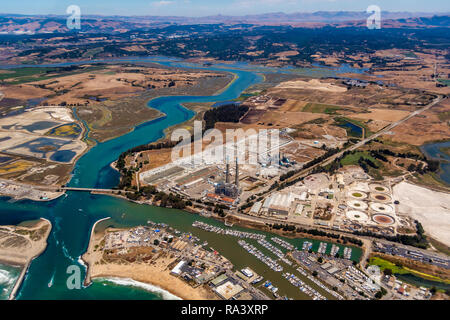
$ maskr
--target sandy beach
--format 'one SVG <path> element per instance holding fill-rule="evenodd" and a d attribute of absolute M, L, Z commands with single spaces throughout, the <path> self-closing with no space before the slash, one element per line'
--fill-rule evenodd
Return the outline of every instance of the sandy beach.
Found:
<path fill-rule="evenodd" d="M 215 300 L 217 298 L 212 292 L 205 288 L 199 287 L 195 289 L 180 279 L 170 275 L 170 271 L 160 266 L 153 266 L 145 264 L 131 264 L 127 265 L 119 264 L 95 264 L 91 269 L 91 279 L 98 278 L 116 278 L 131 279 L 156 286 L 171 293 L 176 296 L 181 298 L 184 300 Z"/>
<path fill-rule="evenodd" d="M 41 218 L 37 223 L 30 227 L 14 226 L 0 226 L 0 261 L 8 265 L 21 266 L 22 270 L 21 274 L 17 280 L 9 298 L 10 300 L 14 299 L 17 292 L 22 282 L 31 261 L 43 253 L 47 246 L 47 239 L 51 231 L 52 226 L 49 220 Z"/>
<path fill-rule="evenodd" d="M 95 232 L 95 227 L 94 225 L 87 252 L 82 257 L 83 261 L 87 264 L 88 268 L 85 284 L 89 284 L 93 279 L 106 278 L 113 278 L 130 279 L 155 286 L 167 291 L 176 296 L 184 300 L 212 300 L 217 299 L 217 296 L 207 288 L 201 287 L 194 288 L 182 280 L 170 274 L 169 266 L 175 261 L 175 258 L 169 257 L 159 258 L 150 264 L 148 263 L 106 263 L 102 258 L 103 254 L 103 250 L 94 250 L 100 244 L 104 237 L 104 232 Z"/>
<path fill-rule="evenodd" d="M 38 223 L 31 227 L 7 226 L 0 226 L 0 261 L 10 264 L 21 265 L 25 265 L 34 258 L 40 255 L 45 249 L 47 245 L 47 238 L 51 230 L 51 223 L 47 220 L 41 219 Z"/>

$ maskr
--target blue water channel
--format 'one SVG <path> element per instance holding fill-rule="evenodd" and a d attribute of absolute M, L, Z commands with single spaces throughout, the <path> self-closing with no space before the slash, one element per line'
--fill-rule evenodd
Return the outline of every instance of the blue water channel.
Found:
<path fill-rule="evenodd" d="M 78 290 L 69 290 L 66 283 L 68 277 L 67 268 L 71 265 L 79 266 L 85 273 L 85 268 L 81 262 L 80 257 L 87 249 L 90 234 L 93 224 L 100 219 L 111 216 L 113 225 L 132 226 L 146 224 L 148 220 L 166 223 L 182 231 L 191 232 L 203 238 L 210 236 L 190 227 L 194 220 L 203 220 L 211 224 L 219 223 L 207 219 L 192 215 L 182 211 L 139 205 L 120 199 L 83 193 L 68 192 L 65 196 L 50 202 L 34 202 L 28 201 L 12 202 L 7 198 L 0 198 L 0 225 L 11 225 L 44 217 L 52 222 L 53 228 L 49 237 L 46 251 L 31 264 L 17 297 L 21 299 L 164 299 L 162 294 L 148 291 L 132 286 L 122 286 L 103 280 L 94 281 L 89 287 Z M 165 116 L 138 126 L 131 132 L 109 141 L 97 144 L 78 161 L 73 171 L 73 176 L 69 184 L 74 187 L 96 187 L 109 188 L 117 186 L 119 179 L 119 174 L 109 166 L 123 152 L 133 147 L 158 140 L 163 136 L 164 129 L 186 121 L 193 117 L 194 113 L 180 105 L 188 102 L 193 103 L 229 101 L 238 98 L 243 91 L 262 80 L 257 67 L 244 64 L 228 64 L 205 67 L 163 57 L 153 57 L 145 59 L 123 59 L 118 61 L 137 62 L 155 62 L 167 66 L 230 72 L 238 77 L 221 93 L 211 96 L 172 96 L 156 98 L 149 102 L 149 106 L 163 112 Z M 207 239 L 217 249 L 234 263 L 238 263 L 243 254 L 236 244 L 232 244 L 219 237 Z M 319 70 L 326 76 L 336 75 L 336 70 Z M 47 66 L 63 66 L 83 63 L 83 62 L 46 65 Z M 318 72 L 307 69 L 306 74 Z M 261 72 L 269 72 L 262 67 Z"/>

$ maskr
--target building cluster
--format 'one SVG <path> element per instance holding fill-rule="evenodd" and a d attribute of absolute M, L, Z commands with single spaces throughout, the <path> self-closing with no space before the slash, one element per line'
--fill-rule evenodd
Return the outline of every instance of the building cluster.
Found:
<path fill-rule="evenodd" d="M 124 255 L 129 254 L 133 248 L 148 247 L 157 255 L 162 252 L 171 254 L 174 258 L 173 262 L 169 265 L 171 275 L 179 278 L 195 288 L 206 284 L 220 299 L 231 300 L 265 300 L 270 298 L 253 286 L 264 279 L 248 268 L 232 273 L 233 266 L 227 259 L 211 248 L 206 248 L 208 242 L 200 243 L 200 239 L 188 233 L 182 233 L 164 224 L 155 224 L 149 221 L 150 226 L 143 226 L 130 229 L 109 231 L 105 236 L 103 250 L 109 254 Z"/>
<path fill-rule="evenodd" d="M 428 300 L 432 297 L 432 293 L 431 293 L 429 288 L 422 287 L 416 288 L 410 285 L 409 285 L 398 279 L 393 275 L 383 275 L 381 278 L 381 282 L 385 287 L 389 289 L 397 295 L 400 299 L 409 300 Z"/>
<path fill-rule="evenodd" d="M 205 247 L 207 243 L 200 243 L 200 239 L 188 233 L 182 233 L 169 227 L 164 224 L 152 224 L 152 226 L 142 226 L 131 229 L 108 232 L 105 237 L 104 250 L 108 252 L 113 252 L 119 255 L 124 254 L 128 254 L 132 248 L 147 247 L 151 248 L 154 253 L 164 252 L 172 254 L 179 262 L 172 271 L 172 274 L 181 276 L 184 279 L 198 285 L 206 282 L 218 274 L 234 267 L 227 259 L 216 252 Z"/>
<path fill-rule="evenodd" d="M 369 232 L 386 236 L 395 236 L 399 227 L 404 230 L 408 229 L 415 230 L 414 222 L 406 217 L 398 217 L 397 212 L 397 204 L 394 199 L 390 183 L 385 181 L 381 182 L 373 180 L 359 168 L 346 168 L 340 170 L 337 174 L 330 176 L 324 173 L 314 174 L 307 177 L 302 181 L 281 191 L 274 191 L 265 198 L 252 204 L 247 213 L 254 216 L 276 218 L 280 220 L 305 225 L 318 226 L 340 231 L 353 232 Z"/>
<path fill-rule="evenodd" d="M 355 79 L 351 79 L 344 81 L 344 84 L 351 87 L 366 88 L 369 84 L 369 82 Z"/>
<path fill-rule="evenodd" d="M 249 268 L 245 268 L 234 273 L 230 272 L 226 272 L 209 282 L 210 287 L 217 296 L 224 300 L 269 300 L 269 298 L 259 290 L 251 285 L 261 282 L 263 277 L 258 276 L 254 271 Z"/>

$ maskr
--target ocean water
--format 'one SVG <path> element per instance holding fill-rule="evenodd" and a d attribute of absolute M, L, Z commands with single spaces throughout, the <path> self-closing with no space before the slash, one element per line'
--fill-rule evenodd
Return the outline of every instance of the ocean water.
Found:
<path fill-rule="evenodd" d="M 21 268 L 0 263 L 0 300 L 7 300 L 13 288 L 16 281 L 20 275 L 21 271 Z"/>

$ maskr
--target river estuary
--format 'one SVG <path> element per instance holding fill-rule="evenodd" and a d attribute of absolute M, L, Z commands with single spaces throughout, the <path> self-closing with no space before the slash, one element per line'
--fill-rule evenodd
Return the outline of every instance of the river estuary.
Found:
<path fill-rule="evenodd" d="M 50 202 L 35 202 L 27 201 L 13 202 L 6 198 L 0 198 L 0 225 L 11 225 L 39 219 L 43 217 L 51 221 L 53 229 L 49 237 L 47 250 L 32 262 L 16 298 L 21 299 L 168 299 L 173 297 L 168 293 L 153 287 L 129 281 L 105 279 L 96 280 L 88 287 L 77 290 L 69 290 L 66 285 L 68 275 L 65 270 L 71 265 L 80 266 L 84 274 L 85 268 L 80 258 L 87 248 L 92 227 L 96 221 L 106 217 L 112 218 L 99 224 L 99 229 L 111 226 L 127 226 L 146 225 L 148 220 L 165 223 L 181 231 L 189 232 L 206 241 L 239 268 L 249 266 L 280 288 L 280 294 L 299 299 L 307 299 L 304 295 L 282 278 L 281 273 L 273 272 L 238 245 L 236 238 L 206 232 L 192 227 L 192 223 L 197 220 L 224 227 L 222 223 L 177 210 L 140 205 L 116 198 L 85 193 L 68 192 L 65 196 Z M 194 116 L 193 112 L 182 107 L 181 103 L 219 102 L 236 99 L 246 89 L 262 81 L 261 73 L 274 72 L 295 72 L 289 69 L 278 69 L 260 68 L 243 64 L 220 64 L 207 67 L 161 57 L 121 60 L 128 62 L 153 62 L 172 67 L 191 68 L 230 72 L 238 76 L 222 93 L 212 96 L 174 96 L 155 98 L 148 105 L 162 112 L 167 116 L 137 126 L 134 131 L 109 141 L 97 144 L 76 163 L 70 185 L 72 187 L 94 187 L 109 188 L 118 185 L 119 175 L 109 166 L 122 152 L 133 147 L 158 140 L 164 135 L 164 129 L 188 120 Z M 0 265 L 0 299 L 7 297 L 6 291 L 10 286 L 10 279 L 14 279 L 18 273 L 16 269 Z M 316 68 L 294 71 L 299 74 L 318 76 L 335 76 L 341 72 L 349 72 L 349 67 L 341 69 Z M 302 245 L 303 239 L 287 240 L 298 247 Z M 360 249 L 353 249 L 353 259 L 358 259 L 361 253 Z M 314 247 L 318 248 L 318 243 L 314 241 Z M 70 65 L 66 63 L 55 66 Z M 325 294 L 323 290 L 317 289 L 321 293 Z M 235 229 L 250 231 L 242 228 Z"/>

